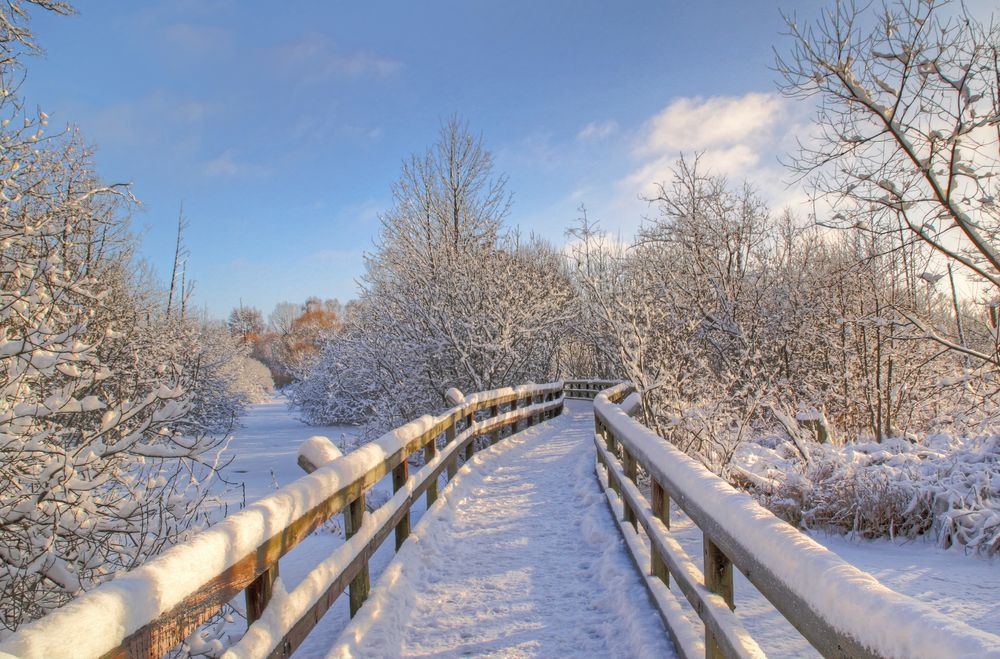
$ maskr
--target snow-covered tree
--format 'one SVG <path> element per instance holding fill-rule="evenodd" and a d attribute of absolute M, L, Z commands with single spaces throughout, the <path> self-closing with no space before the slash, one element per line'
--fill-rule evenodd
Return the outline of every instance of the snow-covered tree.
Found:
<path fill-rule="evenodd" d="M 232 335 L 230 328 L 210 323 L 195 324 L 189 321 L 178 327 L 174 343 L 178 352 L 176 358 L 189 378 L 190 410 L 180 426 L 191 432 L 227 433 L 234 426 L 250 404 L 260 402 L 272 391 L 274 385 L 269 372 L 264 365 L 249 356 L 250 347 L 242 343 L 242 337 Z"/>
<path fill-rule="evenodd" d="M 242 305 L 232 310 L 226 323 L 229 330 L 234 336 L 238 337 L 241 343 L 245 345 L 250 345 L 256 342 L 263 335 L 265 327 L 261 312 L 253 307 L 247 307 Z"/>
<path fill-rule="evenodd" d="M 31 43 L 26 10 L 28 3 L 65 13 L 68 5 L 41 1 L 32 3 L 9 2 L 0 7 L 0 208 L 0 636 L 118 572 L 133 567 L 196 527 L 206 490 L 204 475 L 212 472 L 216 442 L 201 435 L 182 434 L 176 429 L 190 409 L 185 387 L 190 377 L 167 350 L 146 350 L 163 344 L 148 318 L 145 293 L 130 274 L 132 240 L 126 227 L 133 200 L 124 186 L 104 184 L 94 172 L 88 153 L 72 130 L 49 137 L 45 112 L 26 112 L 13 92 L 21 54 Z"/>
<path fill-rule="evenodd" d="M 954 268 L 959 276 L 979 283 L 989 304 L 1000 297 L 1000 162 L 998 126 L 1000 115 L 1000 24 L 982 21 L 963 4 L 940 0 L 900 0 L 862 5 L 838 1 L 814 23 L 801 24 L 790 17 L 791 51 L 777 61 L 786 94 L 817 101 L 817 136 L 804 142 L 792 166 L 811 180 L 816 196 L 832 206 L 828 224 L 859 228 L 881 239 L 896 235 L 901 258 L 907 258 L 914 246 L 922 246 L 936 257 L 922 270 L 909 266 L 902 271 L 912 285 L 935 284 Z M 939 326 L 914 309 L 896 308 L 897 312 L 925 338 L 992 366 L 1000 365 L 996 330 L 983 333 L 993 339 L 977 345 L 960 325 Z M 949 276 L 956 316 L 960 305 L 953 277 Z"/>
<path fill-rule="evenodd" d="M 309 375 L 296 387 L 293 396 L 309 420 L 391 424 L 443 406 L 445 392 L 453 385 L 468 392 L 548 377 L 555 373 L 561 337 L 566 335 L 571 292 L 562 261 L 554 249 L 537 240 L 524 240 L 502 227 L 510 205 L 504 177 L 494 175 L 492 154 L 455 118 L 443 125 L 438 143 L 431 150 L 404 163 L 401 177 L 393 188 L 394 205 L 382 218 L 382 229 L 374 253 L 368 255 L 359 298 L 340 335 L 332 337 Z"/>

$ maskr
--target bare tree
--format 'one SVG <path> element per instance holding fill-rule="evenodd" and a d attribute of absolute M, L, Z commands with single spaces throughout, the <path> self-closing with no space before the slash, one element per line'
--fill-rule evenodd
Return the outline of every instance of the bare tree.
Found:
<path fill-rule="evenodd" d="M 186 314 L 186 305 L 191 292 L 186 281 L 187 265 L 190 253 L 184 241 L 184 233 L 190 223 L 183 215 L 183 205 L 179 211 L 176 235 L 175 250 L 168 292 L 166 312 L 169 317 L 174 309 L 175 299 L 180 305 L 180 317 L 184 318 Z"/>
<path fill-rule="evenodd" d="M 963 5 L 937 0 L 899 0 L 891 3 L 858 5 L 850 1 L 838 1 L 817 22 L 801 26 L 792 16 L 787 20 L 793 44 L 790 53 L 778 57 L 777 68 L 783 77 L 786 95 L 817 100 L 817 138 L 804 142 L 792 166 L 811 181 L 818 196 L 829 199 L 833 224 L 860 227 L 881 237 L 895 236 L 904 256 L 920 244 L 937 256 L 935 270 L 910 274 L 935 283 L 945 269 L 955 266 L 970 280 L 981 283 L 990 298 L 1000 296 L 1000 207 L 997 193 L 1000 189 L 1000 30 L 991 18 L 984 24 Z M 1000 360 L 996 345 L 974 346 L 934 325 L 909 308 L 897 309 L 925 337 L 948 348 L 997 366 Z"/>

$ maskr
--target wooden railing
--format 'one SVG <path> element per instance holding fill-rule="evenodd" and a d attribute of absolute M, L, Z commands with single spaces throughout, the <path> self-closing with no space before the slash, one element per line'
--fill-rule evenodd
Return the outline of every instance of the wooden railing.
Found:
<path fill-rule="evenodd" d="M 597 379 L 575 379 L 571 380 L 567 379 L 564 383 L 564 397 L 567 399 L 576 399 L 593 400 L 599 392 L 620 383 L 620 380 Z"/>
<path fill-rule="evenodd" d="M 597 395 L 594 405 L 598 475 L 631 554 L 681 657 L 761 657 L 765 655 L 734 612 L 733 565 L 825 657 L 1000 657 L 1000 638 L 942 615 L 928 605 L 892 591 L 781 520 L 636 421 L 618 405 L 634 390 L 630 384 L 620 384 Z M 671 501 L 699 527 L 703 536 L 703 558 L 700 569 L 670 532 Z M 693 624 L 671 584 L 683 595 L 705 627 Z"/>
<path fill-rule="evenodd" d="M 245 508 L 184 543 L 176 545 L 144 565 L 101 586 L 18 631 L 0 644 L 0 657 L 5 653 L 26 659 L 55 659 L 59 657 L 158 657 L 169 652 L 244 590 L 250 626 L 244 636 L 225 656 L 288 657 L 345 589 L 349 587 L 352 616 L 367 597 L 369 586 L 368 561 L 390 532 L 394 533 L 397 550 L 410 532 L 410 506 L 425 493 L 428 507 L 436 500 L 440 475 L 445 472 L 450 480 L 457 473 L 459 458 L 471 459 L 481 436 L 494 443 L 504 434 L 560 414 L 563 408 L 563 382 L 527 385 L 474 394 L 442 415 L 422 417 L 322 466 L 299 460 L 312 473 Z M 327 520 L 344 512 L 347 541 L 290 593 L 273 593 L 280 558 Z M 376 510 L 365 514 L 365 494 L 391 472 L 394 496 Z M 410 475 L 409 457 L 422 450 L 424 465 Z M 267 607 L 271 598 L 281 596 L 280 606 Z"/>

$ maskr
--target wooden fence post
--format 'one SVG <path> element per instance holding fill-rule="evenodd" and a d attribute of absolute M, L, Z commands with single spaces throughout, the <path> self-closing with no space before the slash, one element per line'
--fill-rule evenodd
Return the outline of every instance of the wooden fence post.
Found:
<path fill-rule="evenodd" d="M 703 539 L 704 553 L 704 566 L 705 584 L 709 591 L 721 595 L 731 609 L 735 609 L 734 598 L 732 564 L 722 551 L 705 535 Z M 720 658 L 724 656 L 714 636 L 706 629 L 706 659 Z"/>
<path fill-rule="evenodd" d="M 350 615 L 353 618 L 368 596 L 370 589 L 369 569 L 367 559 L 360 571 L 351 582 L 349 591 Z M 362 524 L 365 511 L 365 496 L 363 492 L 359 497 L 350 503 L 348 508 L 345 512 L 345 534 L 348 539 L 358 532 Z"/>
<path fill-rule="evenodd" d="M 470 461 L 474 455 L 475 449 L 476 437 L 474 433 L 465 449 L 465 460 Z M 473 428 L 475 412 L 472 412 L 466 416 L 466 428 L 468 429 Z"/>
<path fill-rule="evenodd" d="M 605 439 L 606 447 L 612 459 L 617 459 L 616 441 L 613 432 L 598 419 L 599 433 Z M 615 493 L 621 496 L 620 486 L 616 478 L 613 477 L 613 470 L 610 464 L 608 466 L 608 478 L 610 486 Z"/>
<path fill-rule="evenodd" d="M 245 590 L 245 596 L 247 624 L 251 624 L 260 618 L 271 598 L 273 590 L 273 585 L 279 574 L 279 566 L 277 562 L 258 576 Z"/>
<path fill-rule="evenodd" d="M 411 520 L 409 508 L 407 508 L 406 512 L 402 519 L 398 522 L 394 530 L 396 551 L 398 552 L 403 543 L 410 533 L 410 526 Z M 392 473 L 393 479 L 393 487 L 394 493 L 399 491 L 406 483 L 409 477 L 408 459 L 404 459 L 398 466 L 394 468 Z"/>
<path fill-rule="evenodd" d="M 510 425 L 510 434 L 515 434 L 517 431 L 518 422 L 515 418 Z M 511 403 L 510 409 L 512 412 L 518 410 L 518 400 L 516 397 Z"/>
<path fill-rule="evenodd" d="M 498 425 L 495 430 L 491 431 L 490 440 L 491 445 L 495 444 L 500 440 L 501 429 Z M 492 405 L 489 410 L 490 418 L 496 418 L 499 414 L 499 405 Z"/>
<path fill-rule="evenodd" d="M 651 506 L 654 516 L 661 520 L 669 530 L 670 524 L 669 499 L 662 487 L 655 478 L 651 478 L 651 495 L 652 497 Z M 669 573 L 666 566 L 655 545 L 651 545 L 651 570 L 652 574 L 662 580 L 665 585 L 669 586 Z"/>
<path fill-rule="evenodd" d="M 635 483 L 637 475 L 637 464 L 635 459 L 623 445 L 623 450 L 624 474 L 627 479 Z M 637 530 L 637 519 L 634 511 L 623 496 L 622 500 L 624 511 L 624 520 L 632 525 L 634 530 Z"/>
<path fill-rule="evenodd" d="M 457 464 L 458 456 L 456 452 L 449 460 L 447 468 L 447 477 L 450 482 L 455 476 L 457 472 Z M 452 419 L 450 424 L 446 429 L 446 446 L 451 444 L 455 439 L 456 433 L 455 426 L 457 422 L 455 419 Z"/>
<path fill-rule="evenodd" d="M 437 456 L 437 434 L 424 446 L 424 461 L 426 465 Z M 436 500 L 438 496 L 438 478 L 436 475 L 429 484 L 426 493 L 426 505 L 428 509 Z"/>

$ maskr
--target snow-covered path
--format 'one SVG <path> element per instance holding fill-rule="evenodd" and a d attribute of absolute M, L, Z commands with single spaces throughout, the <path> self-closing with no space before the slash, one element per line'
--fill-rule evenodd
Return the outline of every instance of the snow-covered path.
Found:
<path fill-rule="evenodd" d="M 591 405 L 585 403 L 570 403 L 564 416 L 514 436 L 479 454 L 443 492 L 441 498 L 423 517 L 400 552 L 374 586 L 370 599 L 342 634 L 330 657 L 471 656 L 534 657 L 672 657 L 673 651 L 665 631 L 628 556 L 594 476 Z"/>

